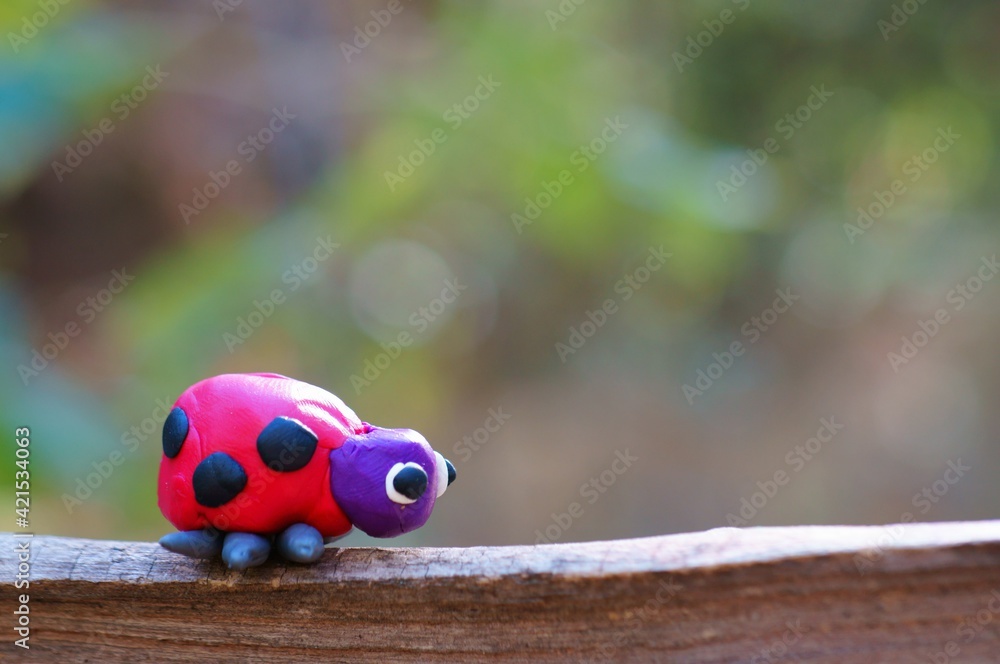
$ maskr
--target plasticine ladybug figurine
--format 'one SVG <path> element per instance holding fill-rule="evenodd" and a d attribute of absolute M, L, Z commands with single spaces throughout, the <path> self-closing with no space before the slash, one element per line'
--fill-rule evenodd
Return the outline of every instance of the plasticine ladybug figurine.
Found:
<path fill-rule="evenodd" d="M 159 542 L 168 550 L 200 559 L 221 555 L 231 569 L 244 569 L 264 563 L 273 545 L 284 558 L 296 562 L 315 562 L 323 554 L 324 542 L 347 534 L 354 525 L 373 537 L 392 537 L 418 528 L 426 522 L 437 500 L 455 478 L 455 468 L 418 433 L 407 429 L 382 429 L 363 422 L 336 396 L 318 387 L 277 374 L 220 374 L 189 387 L 178 399 L 163 426 L 163 450 L 158 483 L 158 502 L 162 513 L 180 532 L 165 535 Z"/>

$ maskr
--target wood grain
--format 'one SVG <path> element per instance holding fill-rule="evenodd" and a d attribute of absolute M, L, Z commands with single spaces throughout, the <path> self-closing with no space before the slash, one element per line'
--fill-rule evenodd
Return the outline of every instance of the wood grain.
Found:
<path fill-rule="evenodd" d="M 0 654 L 27 661 L 90 662 L 546 662 L 550 661 L 725 662 L 1000 662 L 1000 521 L 873 527 L 808 527 L 733 529 L 609 542 L 481 548 L 333 548 L 314 567 L 272 563 L 243 573 L 230 572 L 217 562 L 192 561 L 152 544 L 35 536 L 31 541 L 31 651 L 13 647 L 13 633 L 6 628 Z M 14 536 L 0 533 L 0 596 L 8 624 L 16 604 Z"/>

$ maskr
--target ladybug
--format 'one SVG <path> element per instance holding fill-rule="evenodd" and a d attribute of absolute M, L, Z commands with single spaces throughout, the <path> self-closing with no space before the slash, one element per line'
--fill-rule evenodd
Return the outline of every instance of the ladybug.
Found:
<path fill-rule="evenodd" d="M 353 526 L 374 537 L 393 537 L 420 527 L 428 520 L 436 501 L 456 478 L 456 469 L 417 432 L 407 429 L 383 429 L 361 421 L 338 397 L 318 387 L 276 373 L 222 374 L 194 384 L 179 396 L 163 425 L 163 450 L 158 479 L 158 504 L 165 518 L 180 531 L 163 536 L 159 544 L 171 551 L 200 559 L 220 555 L 231 569 L 244 569 L 264 563 L 273 547 L 286 560 L 308 564 L 320 559 L 325 543 L 349 533 Z"/>

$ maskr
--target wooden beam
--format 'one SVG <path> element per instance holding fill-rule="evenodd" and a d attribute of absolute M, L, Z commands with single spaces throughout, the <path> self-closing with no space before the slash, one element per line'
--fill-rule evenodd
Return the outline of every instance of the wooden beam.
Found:
<path fill-rule="evenodd" d="M 15 589 L 18 558 L 13 552 L 24 540 L 9 534 L 0 534 L 0 599 L 8 625 L 23 593 L 30 595 L 30 651 L 39 661 L 272 662 L 470 662 L 627 661 L 670 662 L 987 662 L 1000 661 L 1000 521 L 874 527 L 807 527 L 730 529 L 620 541 L 481 548 L 332 548 L 314 567 L 272 563 L 244 572 L 230 572 L 217 562 L 191 561 L 152 544 L 37 536 L 31 539 L 30 589 Z M 7 627 L 0 653 L 24 652 L 12 644 L 17 635 Z"/>

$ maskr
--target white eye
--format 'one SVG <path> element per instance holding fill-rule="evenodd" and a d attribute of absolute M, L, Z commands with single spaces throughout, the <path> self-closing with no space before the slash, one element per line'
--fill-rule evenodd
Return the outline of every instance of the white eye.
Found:
<path fill-rule="evenodd" d="M 435 451 L 436 463 L 436 481 L 437 485 L 436 490 L 436 497 L 439 497 L 444 494 L 448 487 L 449 483 L 449 476 L 446 459 L 439 453 Z"/>
<path fill-rule="evenodd" d="M 421 497 L 427 488 L 428 480 L 426 472 L 416 462 L 396 463 L 387 474 L 385 487 L 387 496 L 395 503 L 403 505 L 411 504 Z"/>

